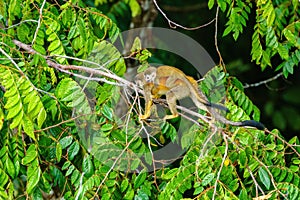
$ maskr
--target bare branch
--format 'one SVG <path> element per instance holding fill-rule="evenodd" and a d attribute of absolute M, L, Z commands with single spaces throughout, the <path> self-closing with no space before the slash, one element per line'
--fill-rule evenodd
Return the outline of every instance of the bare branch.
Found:
<path fill-rule="evenodd" d="M 205 27 L 209 25 L 215 21 L 215 19 L 213 19 L 207 23 L 196 27 L 186 27 L 175 22 L 169 19 L 167 15 L 162 10 L 159 6 L 156 0 L 153 0 L 153 2 L 157 9 L 164 17 L 168 22 L 170 27 L 174 29 L 178 27 L 186 30 L 195 30 Z"/>
<path fill-rule="evenodd" d="M 218 47 L 218 38 L 217 40 L 218 32 L 218 20 L 219 6 L 217 6 L 216 14 L 215 21 L 216 19 L 215 24 L 215 36 L 214 34 L 215 42 L 215 47 L 219 57 L 219 65 L 224 66 L 225 66 L 225 65 L 222 58 L 221 54 Z"/>
<path fill-rule="evenodd" d="M 266 84 L 277 79 L 283 75 L 283 72 L 281 72 L 279 73 L 273 77 L 270 78 L 259 82 L 258 83 L 248 84 L 247 83 L 243 86 L 244 88 L 257 87 L 263 84 Z"/>
<path fill-rule="evenodd" d="M 288 147 L 292 149 L 295 154 L 297 154 L 298 158 L 300 158 L 300 154 L 294 147 L 294 145 L 289 144 L 289 143 L 277 135 L 272 132 L 268 130 L 265 130 L 265 132 L 270 134 L 274 136 L 275 137 L 288 146 Z"/>
<path fill-rule="evenodd" d="M 46 94 L 55 99 L 56 99 L 56 97 L 50 93 L 40 89 L 36 87 L 35 86 L 30 80 L 24 73 L 13 59 L 0 47 L 0 52 L 8 58 L 11 62 L 17 69 L 21 75 L 25 77 L 27 81 L 29 81 L 31 85 L 35 90 Z M 4 43 L 0 42 L 0 44 L 5 45 Z"/>
<path fill-rule="evenodd" d="M 225 151 L 223 156 L 221 165 L 218 171 L 216 180 L 215 182 L 213 195 L 212 199 L 214 200 L 216 195 L 218 182 L 220 178 L 221 174 L 224 164 L 225 161 L 228 154 L 228 141 L 226 137 L 226 135 L 227 134 L 223 133 L 223 138 L 225 142 Z"/>
<path fill-rule="evenodd" d="M 116 75 L 111 72 L 110 73 L 91 68 L 82 66 L 70 65 L 64 65 L 56 63 L 50 60 L 47 56 L 42 56 L 45 58 L 48 65 L 58 70 L 76 70 L 86 72 L 91 74 L 95 74 L 103 76 L 109 78 L 113 79 L 124 85 L 129 86 L 132 88 L 136 87 L 135 84 L 131 83 L 131 82 Z M 13 40 L 14 43 L 21 48 L 22 48 L 28 52 L 29 53 L 34 54 L 38 53 L 28 45 L 16 40 Z"/>
<path fill-rule="evenodd" d="M 33 41 L 32 39 L 32 43 L 33 45 L 35 41 L 38 33 L 38 31 L 41 25 L 42 15 L 43 9 L 45 5 L 46 1 L 47 0 L 44 0 L 41 7 L 39 11 L 39 18 L 37 22 L 38 23 L 34 36 Z"/>
<path fill-rule="evenodd" d="M 22 23 L 33 22 L 38 23 L 38 21 L 37 20 L 27 19 L 29 20 L 25 20 L 13 25 L 3 29 L 5 30 L 21 25 Z"/>
<path fill-rule="evenodd" d="M 191 5 L 181 6 L 165 5 L 161 6 L 166 10 L 172 12 L 188 12 L 195 11 L 200 9 L 207 8 L 207 2 L 202 2 L 204 3 L 198 3 Z"/>

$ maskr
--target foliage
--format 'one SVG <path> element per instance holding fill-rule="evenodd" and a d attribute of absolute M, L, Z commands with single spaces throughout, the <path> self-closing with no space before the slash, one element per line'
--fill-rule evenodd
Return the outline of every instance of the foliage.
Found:
<path fill-rule="evenodd" d="M 254 3 L 249 0 L 239 0 L 235 1 L 229 0 L 218 0 L 217 4 L 223 12 L 227 12 L 228 22 L 223 34 L 224 36 L 232 33 L 235 41 L 247 26 L 247 21 L 252 7 L 255 6 L 256 14 L 256 23 L 254 27 L 254 32 L 252 36 L 252 60 L 254 61 L 264 69 L 268 66 L 271 67 L 276 67 L 276 70 L 281 70 L 286 78 L 289 74 L 293 74 L 294 68 L 298 66 L 300 58 L 300 39 L 299 35 L 300 29 L 300 23 L 299 18 L 300 12 L 299 5 L 300 7 L 300 2 L 296 0 L 289 1 L 281 0 L 272 1 L 270 0 L 259 0 Z M 215 0 L 211 0 L 207 3 L 210 9 L 214 6 Z"/>
<path fill-rule="evenodd" d="M 141 9 L 135 0 L 113 2 L 111 9 L 104 14 L 96 8 L 87 7 L 83 2 L 74 0 L 53 2 L 40 1 L 0 0 L 0 25 L 9 25 L 7 29 L 0 30 L 0 139 L 0 199 L 40 199 L 53 198 L 76 199 L 178 199 L 186 197 L 204 199 L 250 199 L 258 194 L 274 198 L 299 199 L 299 171 L 300 157 L 299 140 L 295 137 L 287 142 L 281 138 L 280 133 L 276 130 L 265 132 L 244 127 L 222 127 L 218 124 L 212 125 L 200 120 L 203 126 L 199 127 L 195 124 L 184 126 L 184 132 L 179 134 L 181 119 L 168 122 L 158 121 L 143 123 L 138 120 L 138 96 L 122 78 L 126 69 L 125 61 L 114 42 L 118 39 L 120 31 L 117 19 L 131 10 L 131 17 L 138 15 Z M 271 19 L 260 20 L 256 28 L 258 39 L 253 38 L 255 47 L 262 40 L 261 36 L 266 36 L 267 45 L 265 50 L 253 50 L 253 58 L 263 66 L 267 63 L 264 56 L 279 54 L 286 62 L 298 55 L 296 49 L 299 38 L 296 33 L 299 25 L 291 16 L 283 15 L 290 18 L 291 25 L 284 27 L 285 23 L 279 26 L 284 18 L 276 19 L 269 12 L 280 12 L 280 6 L 292 7 L 277 1 L 275 7 L 266 1 L 257 3 L 258 9 L 258 18 L 269 15 Z M 227 117 L 232 120 L 259 119 L 260 111 L 244 93 L 242 84 L 218 67 L 214 67 L 206 76 L 199 86 L 213 102 L 223 102 L 226 95 L 225 105 L 231 110 Z M 225 33 L 233 32 L 236 39 L 241 32 L 250 11 L 240 10 L 242 6 L 252 7 L 250 1 L 233 3 L 218 0 L 218 4 L 223 12 L 228 8 L 229 17 L 228 28 Z M 137 38 L 132 49 L 133 58 L 145 66 L 151 53 L 141 47 Z M 175 157 L 176 161 L 159 158 L 166 152 L 164 146 L 175 145 L 179 150 Z M 276 26 L 283 29 L 283 35 L 286 41 L 279 41 Z M 106 5 L 108 1 L 95 1 L 95 5 Z M 214 1 L 209 1 L 209 7 L 213 6 Z M 122 112 L 120 105 L 127 108 Z M 238 15 L 244 16 L 236 21 Z M 260 43 L 257 48 L 262 48 Z"/>

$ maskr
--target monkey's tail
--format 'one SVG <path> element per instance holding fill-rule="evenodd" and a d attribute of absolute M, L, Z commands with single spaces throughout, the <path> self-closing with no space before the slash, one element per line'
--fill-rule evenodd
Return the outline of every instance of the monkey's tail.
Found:
<path fill-rule="evenodd" d="M 264 130 L 265 128 L 265 126 L 261 123 L 257 121 L 253 120 L 246 120 L 241 122 L 241 126 L 249 126 L 254 127 L 260 130 Z"/>
<path fill-rule="evenodd" d="M 189 84 L 192 89 L 194 89 L 194 92 L 191 92 L 191 97 L 193 101 L 196 105 L 199 108 L 205 110 L 210 110 L 210 108 L 214 108 L 220 110 L 226 111 L 226 113 L 229 112 L 229 109 L 226 107 L 222 105 L 210 102 L 207 98 L 200 90 L 196 88 L 188 82 L 186 83 Z M 202 103 L 206 108 L 206 109 L 201 105 Z"/>
<path fill-rule="evenodd" d="M 209 102 L 209 103 L 205 105 L 213 108 L 217 108 L 215 109 L 226 111 L 226 113 L 229 112 L 229 109 L 226 107 L 222 105 Z"/>
<path fill-rule="evenodd" d="M 227 119 L 223 116 L 216 112 L 213 112 L 214 115 L 213 115 L 217 121 L 219 121 L 225 124 L 229 124 L 230 125 L 242 127 L 244 126 L 248 126 L 256 128 L 260 130 L 264 130 L 265 128 L 265 126 L 261 123 L 257 121 L 253 120 L 247 120 L 238 122 L 232 121 L 231 121 Z"/>

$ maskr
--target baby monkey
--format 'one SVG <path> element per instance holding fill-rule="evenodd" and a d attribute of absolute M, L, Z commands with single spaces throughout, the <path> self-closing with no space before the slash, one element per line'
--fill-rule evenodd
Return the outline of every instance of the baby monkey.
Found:
<path fill-rule="evenodd" d="M 265 128 L 264 125 L 259 122 L 252 120 L 247 120 L 239 122 L 234 122 L 227 119 L 214 110 L 214 108 L 221 110 L 228 111 L 228 109 L 222 105 L 214 104 L 208 101 L 207 97 L 198 89 L 197 81 L 193 78 L 184 74 L 182 71 L 174 67 L 168 66 L 161 66 L 157 68 L 153 67 L 148 68 L 143 72 L 139 73 L 135 78 L 135 82 L 139 87 L 143 88 L 145 101 L 145 111 L 144 115 L 140 115 L 140 119 L 145 119 L 149 118 L 151 113 L 152 99 L 157 99 L 164 95 L 166 96 L 166 100 L 169 108 L 171 112 L 171 115 L 165 115 L 164 120 L 175 118 L 178 114 L 176 107 L 176 101 L 182 99 L 186 97 L 190 97 L 194 103 L 198 108 L 203 110 L 211 114 L 216 120 L 226 124 L 237 126 L 250 126 L 262 130 Z"/>

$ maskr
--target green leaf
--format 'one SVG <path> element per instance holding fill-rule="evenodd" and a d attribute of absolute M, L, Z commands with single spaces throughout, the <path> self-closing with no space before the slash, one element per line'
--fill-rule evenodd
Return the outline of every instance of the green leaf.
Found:
<path fill-rule="evenodd" d="M 223 37 L 227 35 L 231 32 L 233 27 L 231 26 L 227 26 L 223 33 L 222 37 L 223 35 Z"/>
<path fill-rule="evenodd" d="M 77 184 L 80 178 L 80 174 L 78 170 L 76 170 L 72 173 L 71 178 L 71 183 L 73 184 Z"/>
<path fill-rule="evenodd" d="M 208 3 L 208 8 L 211 10 L 214 5 L 215 0 L 209 0 Z"/>
<path fill-rule="evenodd" d="M 23 119 L 23 126 L 24 132 L 34 140 L 36 140 L 34 133 L 34 125 L 30 119 L 26 116 L 24 116 Z"/>
<path fill-rule="evenodd" d="M 247 161 L 247 159 L 248 161 L 247 156 L 245 151 L 241 151 L 239 155 L 239 162 L 242 168 L 246 167 Z"/>
<path fill-rule="evenodd" d="M 211 174 L 208 174 L 204 177 L 202 181 L 202 185 L 205 186 L 209 184 L 214 178 L 215 174 L 213 173 L 209 173 Z"/>
<path fill-rule="evenodd" d="M 293 32 L 287 29 L 284 29 L 283 33 L 284 35 L 291 44 L 293 44 L 297 42 L 296 39 L 295 35 L 292 33 Z"/>
<path fill-rule="evenodd" d="M 226 8 L 226 2 L 223 0 L 217 0 L 217 2 L 220 7 L 222 12 L 225 12 Z"/>
<path fill-rule="evenodd" d="M 19 97 L 14 95 L 14 93 L 15 95 L 17 90 L 15 88 L 11 88 L 11 89 L 6 92 L 5 92 L 4 96 L 7 98 L 9 99 L 7 101 L 4 108 L 9 109 L 16 105 L 18 102 L 20 105 L 21 101 L 20 103 L 20 99 Z M 13 94 L 15 98 L 8 98 L 9 97 L 13 96 Z"/>
<path fill-rule="evenodd" d="M 204 191 L 204 187 L 200 187 L 202 186 L 195 188 L 195 190 L 193 194 L 193 195 L 197 195 Z"/>
<path fill-rule="evenodd" d="M 23 111 L 19 111 L 21 112 L 15 117 L 10 125 L 10 129 L 12 129 L 18 126 L 22 122 L 23 116 L 24 115 Z"/>
<path fill-rule="evenodd" d="M 129 200 L 133 199 L 134 195 L 134 190 L 132 189 L 128 189 L 126 193 L 123 198 L 125 199 L 123 200 Z"/>
<path fill-rule="evenodd" d="M 72 142 L 73 139 L 72 136 L 67 136 L 65 137 L 61 139 L 60 139 L 59 143 L 61 144 L 62 149 L 64 149 L 69 146 Z"/>
<path fill-rule="evenodd" d="M 262 167 L 260 167 L 258 171 L 258 172 L 260 179 L 266 188 L 269 190 L 270 188 L 271 182 L 270 184 L 270 179 L 269 175 L 266 170 Z"/>
<path fill-rule="evenodd" d="M 120 188 L 120 189 L 122 193 L 126 191 L 129 185 L 128 179 L 126 177 L 122 182 Z"/>
<path fill-rule="evenodd" d="M 21 110 L 23 105 L 20 103 L 19 103 L 17 104 L 12 108 L 8 110 L 7 120 L 8 119 L 10 119 L 15 117 L 16 115 L 21 114 L 24 112 Z"/>
<path fill-rule="evenodd" d="M 266 45 L 269 47 L 273 48 L 277 48 L 278 46 L 277 38 L 275 34 L 275 32 L 272 27 L 269 27 L 267 31 L 266 40 Z"/>
<path fill-rule="evenodd" d="M 0 105 L 0 132 L 3 127 L 4 121 L 4 114 L 2 109 Z"/>
<path fill-rule="evenodd" d="M 69 169 L 69 167 L 71 163 L 70 161 L 66 161 L 62 167 L 62 170 L 66 170 L 68 167 Z"/>
<path fill-rule="evenodd" d="M 113 112 L 111 108 L 105 104 L 104 104 L 102 108 L 102 109 L 101 113 L 108 119 L 111 121 L 113 121 Z"/>
<path fill-rule="evenodd" d="M 130 52 L 133 52 L 131 53 L 139 51 L 142 49 L 141 42 L 140 38 L 138 37 L 136 37 L 131 48 Z"/>
<path fill-rule="evenodd" d="M 82 169 L 85 174 L 86 177 L 89 177 L 93 175 L 94 173 L 94 166 L 92 162 L 91 157 L 87 155 L 85 155 L 83 159 L 82 165 Z"/>
<path fill-rule="evenodd" d="M 138 194 L 134 197 L 134 200 L 148 200 L 149 198 L 147 194 L 142 190 L 138 190 Z"/>
<path fill-rule="evenodd" d="M 46 109 L 40 109 L 40 111 L 37 117 L 38 127 L 41 128 L 45 120 L 46 120 L 47 114 L 45 110 Z"/>
<path fill-rule="evenodd" d="M 68 169 L 65 175 L 66 176 L 68 176 L 74 171 L 75 167 L 74 165 L 71 165 Z"/>
<path fill-rule="evenodd" d="M 164 180 L 168 180 L 174 177 L 176 173 L 177 173 L 179 169 L 178 168 L 174 168 L 174 169 L 169 170 L 167 173 L 162 175 L 162 179 Z"/>
<path fill-rule="evenodd" d="M 79 142 L 73 142 L 72 144 L 68 149 L 68 156 L 70 160 L 73 160 L 76 155 L 78 154 L 80 147 L 78 143 Z"/>
<path fill-rule="evenodd" d="M 136 170 L 138 167 L 141 161 L 140 159 L 136 159 L 132 160 L 130 168 L 132 170 Z"/>
<path fill-rule="evenodd" d="M 247 190 L 246 189 L 242 189 L 240 192 L 239 197 L 239 199 L 245 200 L 249 199 L 248 195 L 247 194 Z"/>
<path fill-rule="evenodd" d="M 113 125 L 111 124 L 103 124 L 105 125 L 101 126 L 101 131 L 105 132 L 109 131 L 113 129 Z"/>
<path fill-rule="evenodd" d="M 271 8 L 268 15 L 267 20 L 267 25 L 270 26 L 274 26 L 273 23 L 275 19 L 275 14 L 273 6 L 270 6 Z M 270 4 L 272 4 L 271 2 Z"/>
<path fill-rule="evenodd" d="M 48 50 L 51 52 L 60 47 L 61 44 L 59 40 L 56 40 L 54 41 L 49 45 Z"/>
<path fill-rule="evenodd" d="M 9 157 L 7 157 L 5 161 L 6 168 L 8 172 L 8 173 L 14 180 L 16 173 L 15 167 L 13 163 Z"/>
<path fill-rule="evenodd" d="M 132 17 L 135 17 L 141 14 L 141 8 L 137 0 L 129 0 L 129 6 L 131 10 L 131 13 Z"/>
<path fill-rule="evenodd" d="M 279 44 L 277 48 L 279 54 L 281 58 L 287 60 L 289 57 L 289 52 L 285 45 Z"/>
<path fill-rule="evenodd" d="M 34 171 L 32 172 L 26 172 L 32 174 L 30 177 L 28 177 L 27 187 L 26 190 L 28 194 L 31 194 L 34 188 L 35 188 L 39 181 L 41 176 L 41 171 L 40 167 L 36 167 L 38 168 L 32 169 Z M 30 166 L 28 169 L 29 171 L 31 168 Z"/>
<path fill-rule="evenodd" d="M 130 144 L 129 148 L 132 150 L 137 150 L 142 144 L 142 140 L 139 138 L 138 138 Z"/>
<path fill-rule="evenodd" d="M 49 35 L 47 39 L 47 41 L 52 42 L 50 41 L 54 41 L 54 40 L 59 38 L 57 38 L 57 34 L 55 33 L 53 33 Z M 57 41 L 59 40 L 55 40 Z"/>
<path fill-rule="evenodd" d="M 22 164 L 25 165 L 26 165 L 32 162 L 37 156 L 38 155 L 34 144 L 31 144 L 27 150 L 25 156 L 22 160 Z"/>
<path fill-rule="evenodd" d="M 56 157 L 58 162 L 60 162 L 62 154 L 62 147 L 60 143 L 58 142 L 56 145 Z"/>
<path fill-rule="evenodd" d="M 146 179 L 147 175 L 147 173 L 143 172 L 139 174 L 134 181 L 134 188 L 136 189 L 142 185 Z"/>

